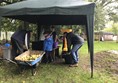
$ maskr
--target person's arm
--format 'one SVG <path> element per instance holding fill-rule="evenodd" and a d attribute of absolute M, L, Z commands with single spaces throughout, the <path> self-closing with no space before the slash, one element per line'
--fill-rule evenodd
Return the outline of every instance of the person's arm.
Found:
<path fill-rule="evenodd" d="M 29 44 L 28 39 L 28 33 L 26 33 L 25 38 L 25 46 L 28 51 L 29 47 L 28 42 Z"/>
<path fill-rule="evenodd" d="M 65 37 L 67 38 L 67 44 L 68 52 L 72 51 L 71 50 L 71 40 L 70 36 Z"/>
<path fill-rule="evenodd" d="M 26 31 L 25 35 L 24 39 L 25 37 L 24 42 L 24 44 L 27 50 L 28 49 L 30 48 L 30 33 L 32 32 Z"/>
<path fill-rule="evenodd" d="M 55 41 L 56 42 L 58 42 L 58 36 L 56 34 Z"/>
<path fill-rule="evenodd" d="M 43 51 L 47 50 L 46 49 L 46 40 L 44 40 L 43 47 Z"/>

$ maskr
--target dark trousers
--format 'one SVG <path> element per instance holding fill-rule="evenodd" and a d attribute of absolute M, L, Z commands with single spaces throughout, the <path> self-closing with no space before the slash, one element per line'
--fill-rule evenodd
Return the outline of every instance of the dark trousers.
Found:
<path fill-rule="evenodd" d="M 45 61 L 46 63 L 51 62 L 52 62 L 53 58 L 52 60 L 52 51 L 46 51 L 45 56 Z"/>
<path fill-rule="evenodd" d="M 22 45 L 15 40 L 13 39 L 11 39 L 12 49 L 11 51 L 12 55 L 12 59 L 14 60 L 16 56 L 17 56 L 22 53 L 23 53 L 24 49 L 23 50 L 23 45 Z"/>

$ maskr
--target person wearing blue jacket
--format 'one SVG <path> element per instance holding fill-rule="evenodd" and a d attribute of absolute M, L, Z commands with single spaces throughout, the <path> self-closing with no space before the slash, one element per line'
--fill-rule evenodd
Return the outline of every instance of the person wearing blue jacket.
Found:
<path fill-rule="evenodd" d="M 49 34 L 52 32 L 48 31 L 45 31 L 44 34 L 45 37 L 44 44 L 45 57 L 46 61 L 45 62 L 47 63 L 52 62 L 52 57 L 51 53 L 52 55 L 53 45 L 53 37 Z"/>

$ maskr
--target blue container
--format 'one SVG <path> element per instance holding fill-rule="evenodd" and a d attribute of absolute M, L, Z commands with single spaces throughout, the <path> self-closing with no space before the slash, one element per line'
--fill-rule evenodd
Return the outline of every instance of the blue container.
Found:
<path fill-rule="evenodd" d="M 8 42 L 7 44 L 6 42 L 5 47 L 10 47 L 11 46 Z"/>

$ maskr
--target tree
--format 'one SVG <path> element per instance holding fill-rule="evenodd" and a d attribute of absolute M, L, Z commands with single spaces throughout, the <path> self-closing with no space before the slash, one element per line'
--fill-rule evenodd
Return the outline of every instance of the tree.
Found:
<path fill-rule="evenodd" d="M 109 14 L 110 16 L 110 18 L 108 19 L 115 21 L 113 22 L 118 22 L 118 14 L 117 14 L 113 12 Z M 118 11 L 118 10 L 117 9 L 117 11 Z"/>
<path fill-rule="evenodd" d="M 104 29 L 103 31 L 110 32 L 114 33 L 115 36 L 117 36 L 117 41 L 115 42 L 118 42 L 118 22 L 116 23 L 112 21 L 111 23 L 112 23 L 110 27 Z"/>
<path fill-rule="evenodd" d="M 96 5 L 95 12 L 95 25 L 94 29 L 97 31 L 100 31 L 104 29 L 105 27 L 105 18 L 106 12 L 102 10 L 102 7 L 98 5 L 97 7 Z"/>
<path fill-rule="evenodd" d="M 105 25 L 108 21 L 113 20 L 113 21 L 117 21 L 118 18 L 117 15 L 118 13 L 118 12 L 115 12 L 113 11 L 117 11 L 118 5 L 114 5 L 112 5 L 117 3 L 118 4 L 118 1 L 118 0 L 89 0 L 87 1 L 94 2 L 96 3 L 95 14 L 95 30 L 99 31 L 105 28 Z M 117 17 L 117 19 L 115 18 Z"/>
<path fill-rule="evenodd" d="M 11 4 L 17 2 L 22 1 L 24 0 L 0 0 L 0 2 L 1 6 L 4 1 L 4 4 Z"/>
<path fill-rule="evenodd" d="M 21 21 L 17 20 L 15 20 L 7 18 L 3 18 L 1 24 L 1 31 L 4 31 L 6 35 L 6 41 L 7 39 L 7 32 L 10 31 L 16 31 L 18 28 L 20 24 L 21 26 Z"/>
<path fill-rule="evenodd" d="M 117 35 L 117 41 L 116 41 L 118 44 L 118 21 L 117 23 L 113 23 L 112 28 L 113 33 L 116 35 Z"/>
<path fill-rule="evenodd" d="M 14 31 L 19 27 L 17 26 L 21 25 L 21 21 L 7 18 L 3 18 L 2 21 L 0 28 L 2 28 L 0 30 L 3 31 L 5 31 L 6 35 L 6 41 L 7 39 L 7 31 Z M 21 1 L 24 1 L 22 0 L 0 0 L 0 6 L 2 6 L 14 3 Z"/>

